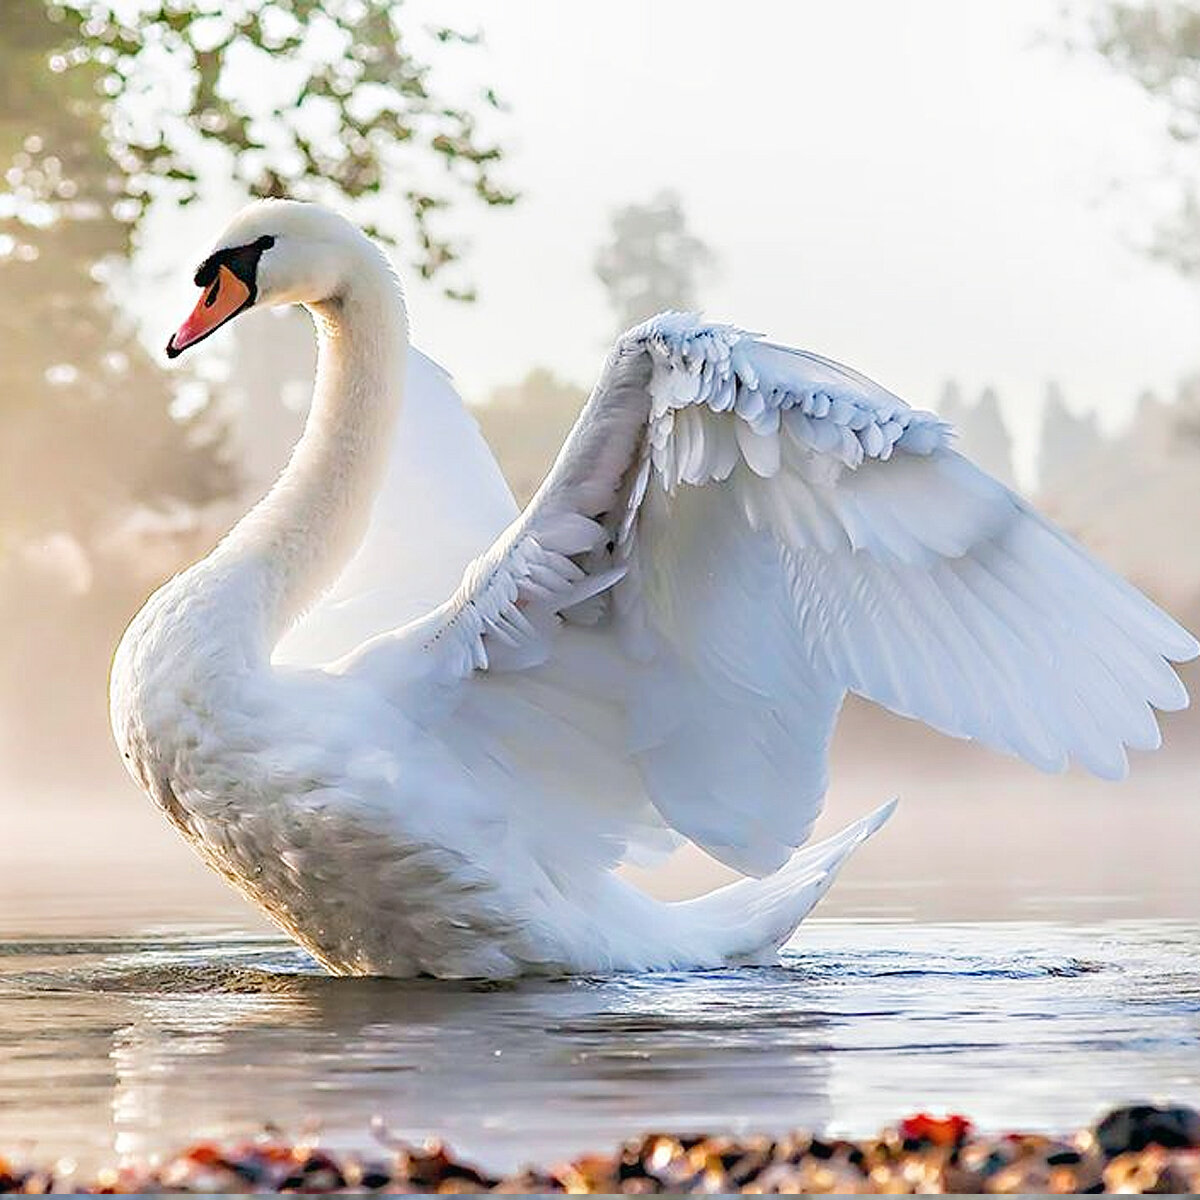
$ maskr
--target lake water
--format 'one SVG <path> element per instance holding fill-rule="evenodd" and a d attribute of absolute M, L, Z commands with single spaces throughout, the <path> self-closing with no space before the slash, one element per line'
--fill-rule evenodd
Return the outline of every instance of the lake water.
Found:
<path fill-rule="evenodd" d="M 973 774 L 958 769 L 950 744 L 945 772 L 906 779 L 893 754 L 879 773 L 834 795 L 823 835 L 897 791 L 906 797 L 890 825 L 857 854 L 776 969 L 480 986 L 332 979 L 322 974 L 206 869 L 140 796 L 54 806 L 38 796 L 0 795 L 5 860 L 0 872 L 0 1154 L 71 1155 L 85 1165 L 172 1148 L 200 1136 L 244 1136 L 272 1121 L 292 1135 L 314 1126 L 335 1146 L 370 1148 L 374 1116 L 409 1139 L 435 1134 L 494 1169 L 604 1147 L 648 1128 L 778 1131 L 791 1126 L 863 1134 L 918 1108 L 963 1110 L 984 1126 L 1062 1129 L 1089 1121 L 1111 1104 L 1150 1096 L 1200 1102 L 1200 761 L 1157 773 L 1144 768 L 1118 789 L 1073 777 L 1044 781 L 1015 765 Z M 718 880 L 684 864 L 674 886 L 699 891 Z"/>
<path fill-rule="evenodd" d="M 69 1153 L 83 1164 L 170 1148 L 200 1135 L 240 1135 L 272 1122 L 293 1134 L 314 1126 L 332 1146 L 368 1147 L 373 1116 L 404 1137 L 443 1136 L 458 1150 L 496 1169 L 607 1145 L 644 1128 L 774 1131 L 796 1126 L 865 1133 L 906 1112 L 929 1106 L 964 1111 L 986 1126 L 1061 1128 L 1091 1120 L 1106 1103 L 1145 1096 L 1200 1100 L 1200 925 L 1182 919 L 942 923 L 814 919 L 805 924 L 781 968 L 484 986 L 331 979 L 287 943 L 270 934 L 197 921 L 114 936 L 69 937 L 58 920 L 50 937 L 13 936 L 0 944 L 0 1146 L 42 1159 Z"/>

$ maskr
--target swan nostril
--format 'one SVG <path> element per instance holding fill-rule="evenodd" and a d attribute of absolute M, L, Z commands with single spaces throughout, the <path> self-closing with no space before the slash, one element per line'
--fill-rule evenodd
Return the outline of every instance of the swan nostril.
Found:
<path fill-rule="evenodd" d="M 219 278 L 214 280 L 210 289 L 204 300 L 204 304 L 206 308 L 211 308 L 216 301 L 219 291 Z"/>

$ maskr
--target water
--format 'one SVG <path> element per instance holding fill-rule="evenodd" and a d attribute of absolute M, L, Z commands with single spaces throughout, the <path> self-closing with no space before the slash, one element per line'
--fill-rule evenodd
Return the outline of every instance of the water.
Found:
<path fill-rule="evenodd" d="M 966 1111 L 986 1127 L 1061 1129 L 1089 1121 L 1113 1103 L 1151 1096 L 1200 1103 L 1200 825 L 1195 762 L 1158 775 L 1143 769 L 1119 789 L 1070 776 L 1045 782 L 1017 766 L 906 779 L 890 755 L 881 774 L 834 797 L 824 834 L 898 790 L 905 798 L 890 826 L 858 852 L 778 969 L 478 986 L 328 979 L 206 870 L 141 797 L 85 805 L 0 796 L 5 859 L 0 875 L 0 1153 L 69 1154 L 86 1166 L 212 1136 L 242 1136 L 272 1121 L 293 1135 L 315 1123 L 328 1143 L 368 1148 L 374 1115 L 410 1139 L 435 1134 L 492 1168 L 600 1148 L 647 1128 L 773 1131 L 795 1126 L 864 1134 L 919 1107 Z M 696 891 L 717 881 L 696 875 L 684 882 Z"/>
<path fill-rule="evenodd" d="M 374 1115 L 407 1138 L 441 1134 L 457 1149 L 496 1169 L 606 1146 L 645 1127 L 745 1131 L 807 1127 L 865 1133 L 902 1113 L 927 1106 L 965 1111 L 987 1127 L 1062 1128 L 1092 1119 L 1108 1103 L 1147 1095 L 1200 1100 L 1200 924 L 1183 920 L 1024 921 L 925 924 L 814 919 L 807 923 L 780 968 L 483 986 L 330 979 L 303 954 L 275 936 L 196 921 L 119 937 L 14 937 L 0 944 L 0 1146 L 48 1158 L 68 1153 L 87 1166 L 126 1153 L 147 1154 L 203 1136 L 244 1134 L 271 1122 L 294 1134 L 316 1125 L 330 1145 L 365 1148 Z"/>

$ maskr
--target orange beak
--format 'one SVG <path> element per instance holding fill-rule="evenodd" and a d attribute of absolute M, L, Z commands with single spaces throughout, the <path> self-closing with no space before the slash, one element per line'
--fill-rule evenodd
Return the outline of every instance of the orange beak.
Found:
<path fill-rule="evenodd" d="M 212 333 L 248 305 L 252 299 L 251 289 L 226 265 L 220 265 L 216 276 L 206 289 L 193 311 L 168 342 L 166 350 L 168 357 L 173 358 Z"/>

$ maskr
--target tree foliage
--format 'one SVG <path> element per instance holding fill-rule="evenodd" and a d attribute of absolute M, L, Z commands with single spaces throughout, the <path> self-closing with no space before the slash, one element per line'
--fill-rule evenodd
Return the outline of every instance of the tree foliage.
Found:
<path fill-rule="evenodd" d="M 66 73 L 83 68 L 93 73 L 104 98 L 104 130 L 121 185 L 121 203 L 135 218 L 164 193 L 185 205 L 201 193 L 201 168 L 234 180 L 250 195 L 361 202 L 356 213 L 372 234 L 402 243 L 422 277 L 448 279 L 446 268 L 459 261 L 462 250 L 442 226 L 450 209 L 465 201 L 509 206 L 517 197 L 496 178 L 502 147 L 482 134 L 475 111 L 438 87 L 433 69 L 414 46 L 419 40 L 400 0 L 64 0 L 51 10 L 62 30 L 61 44 L 49 59 L 53 70 Z M 423 31 L 429 48 L 475 44 L 479 36 L 441 25 Z M 484 110 L 501 108 L 494 91 L 484 88 L 473 102 Z M 462 278 L 444 285 L 449 295 L 470 297 Z"/>
<path fill-rule="evenodd" d="M 1091 45 L 1109 65 L 1135 82 L 1163 107 L 1166 132 L 1185 152 L 1189 162 L 1200 145 L 1200 4 L 1193 0 L 1108 0 L 1092 20 L 1090 31 Z M 1200 177 L 1188 166 L 1176 171 L 1177 195 L 1173 212 L 1158 222 L 1148 247 L 1151 254 L 1190 277 L 1200 277 Z"/>
<path fill-rule="evenodd" d="M 185 204 L 201 193 L 202 176 L 234 181 L 247 194 L 322 197 L 360 206 L 363 222 L 412 249 L 420 273 L 443 279 L 450 294 L 470 294 L 462 279 L 452 279 L 461 251 L 439 223 L 463 199 L 488 205 L 509 204 L 515 197 L 494 180 L 502 150 L 480 135 L 474 114 L 436 89 L 429 64 L 412 49 L 399 0 L 7 0 L 0 26 L 0 161 L 8 163 L 0 206 L 0 329 L 7 351 L 0 373 L 0 530 L 66 529 L 84 536 L 123 499 L 202 501 L 228 487 L 229 473 L 200 424 L 170 417 L 172 392 L 124 319 L 103 279 L 105 266 L 128 256 L 137 224 L 155 200 Z M 428 49 L 476 40 L 441 25 L 428 31 Z M 499 107 L 490 90 L 477 104 Z"/>
<path fill-rule="evenodd" d="M 137 503 L 202 502 L 228 488 L 229 472 L 213 436 L 195 421 L 177 421 L 170 413 L 172 390 L 112 301 L 101 265 L 129 252 L 131 214 L 120 215 L 121 182 L 104 141 L 98 70 L 85 66 L 63 78 L 47 66 L 73 19 L 68 13 L 53 19 L 43 0 L 7 0 L 0 32 L 0 154 L 11 162 L 0 210 L 0 391 L 0 545 L 59 529 L 88 545 L 122 509 Z"/>
<path fill-rule="evenodd" d="M 595 261 L 595 272 L 607 291 L 621 330 L 666 309 L 694 309 L 697 305 L 697 287 L 702 273 L 713 265 L 714 257 L 707 245 L 688 230 L 679 196 L 668 191 L 660 193 L 647 204 L 632 204 L 613 214 L 611 240 L 601 248 Z"/>

